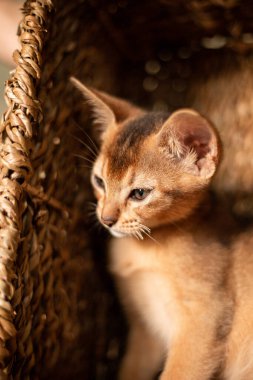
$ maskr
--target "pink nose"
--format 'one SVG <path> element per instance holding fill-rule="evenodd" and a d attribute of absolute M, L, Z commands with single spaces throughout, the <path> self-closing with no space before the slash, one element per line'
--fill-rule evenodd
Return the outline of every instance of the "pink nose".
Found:
<path fill-rule="evenodd" d="M 111 216 L 102 216 L 101 219 L 102 223 L 108 226 L 108 227 L 112 227 L 117 221 L 117 219 Z"/>

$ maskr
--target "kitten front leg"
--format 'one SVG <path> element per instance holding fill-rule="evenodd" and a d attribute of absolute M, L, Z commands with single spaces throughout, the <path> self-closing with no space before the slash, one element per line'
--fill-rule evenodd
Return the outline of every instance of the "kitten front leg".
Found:
<path fill-rule="evenodd" d="M 120 370 L 119 375 L 119 380 L 152 380 L 161 368 L 162 364 L 164 351 L 160 343 L 154 336 L 149 333 L 145 327 L 139 323 L 133 325 L 130 331 L 128 339 L 127 350 L 123 359 Z"/>
<path fill-rule="evenodd" d="M 187 328 L 179 334 L 181 335 L 177 337 L 171 345 L 170 352 L 165 364 L 164 370 L 158 380 L 209 380 L 219 366 L 220 352 L 219 344 L 215 340 L 214 331 L 211 331 L 206 327 L 201 328 L 195 320 L 195 323 L 189 324 Z"/>

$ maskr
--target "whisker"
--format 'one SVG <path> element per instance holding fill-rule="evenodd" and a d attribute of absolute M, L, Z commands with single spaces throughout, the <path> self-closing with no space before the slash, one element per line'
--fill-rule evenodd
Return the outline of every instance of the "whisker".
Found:
<path fill-rule="evenodd" d="M 147 232 L 143 230 L 142 232 L 154 242 L 159 245 L 161 246 L 161 243 L 160 243 L 155 239 Z"/>
<path fill-rule="evenodd" d="M 94 224 L 90 225 L 90 229 L 97 229 L 100 233 L 103 229 L 103 227 L 97 218 L 98 217 L 94 218 L 96 217 L 92 218 L 91 216 L 92 220 L 93 218 L 92 223 Z"/>
<path fill-rule="evenodd" d="M 85 213 L 85 215 L 90 216 L 88 217 L 93 217 L 97 218 L 96 210 L 87 210 Z"/>
<path fill-rule="evenodd" d="M 149 237 L 150 240 L 154 240 L 152 241 L 159 245 L 160 245 L 162 244 L 158 242 L 160 241 L 157 241 L 154 237 L 153 239 L 153 235 L 152 237 L 150 233 L 151 231 L 149 227 L 150 232 L 147 231 L 141 228 L 142 233 L 146 235 L 148 237 Z"/>
<path fill-rule="evenodd" d="M 143 237 L 140 230 L 135 230 L 135 234 L 139 237 L 140 240 L 143 240 Z"/>
<path fill-rule="evenodd" d="M 89 200 L 85 201 L 86 204 L 91 204 L 96 206 L 97 204 L 97 202 Z"/>
<path fill-rule="evenodd" d="M 79 165 L 76 167 L 80 169 L 81 168 L 91 169 L 90 170 L 93 168 L 93 165 Z"/>
<path fill-rule="evenodd" d="M 98 231 L 98 233 L 101 233 L 102 229 L 102 227 L 99 223 L 98 224 L 96 220 L 93 220 L 93 224 L 90 224 L 88 228 L 89 231 L 94 230 Z"/>
<path fill-rule="evenodd" d="M 97 217 L 96 212 L 95 210 L 91 210 L 87 212 L 86 211 L 86 215 L 90 217 L 92 216 Z"/>
<path fill-rule="evenodd" d="M 85 147 L 89 150 L 90 154 L 91 152 L 94 157 L 95 160 L 97 157 L 97 153 L 86 143 L 82 140 L 76 136 L 70 133 L 71 138 L 72 137 L 79 142 Z"/>
<path fill-rule="evenodd" d="M 103 228 L 101 224 L 97 218 L 96 217 L 95 224 L 96 225 L 98 229 L 102 230 Z"/>
<path fill-rule="evenodd" d="M 87 209 L 88 207 L 91 208 L 96 209 L 97 205 L 95 202 L 87 201 L 86 204 Z"/>
<path fill-rule="evenodd" d="M 137 231 L 132 231 L 134 232 L 129 233 L 138 240 L 140 240 L 140 239 L 137 233 L 135 232 Z"/>
<path fill-rule="evenodd" d="M 186 229 L 184 229 L 180 226 L 179 226 L 174 222 L 170 222 L 173 226 L 177 228 L 180 232 L 186 232 Z"/>
<path fill-rule="evenodd" d="M 93 165 L 94 163 L 95 162 L 90 159 L 86 157 L 79 154 L 74 154 L 74 156 L 83 160 L 89 162 Z"/>
<path fill-rule="evenodd" d="M 99 150 L 99 148 L 98 147 L 93 140 L 85 130 L 74 120 L 73 121 L 74 123 L 79 129 L 89 140 L 93 146 L 98 156 Z"/>
<path fill-rule="evenodd" d="M 71 138 L 72 137 L 79 142 L 93 154 L 95 158 L 97 157 L 98 153 L 98 152 L 93 149 L 95 148 L 93 148 L 80 138 L 76 136 L 71 133 L 70 134 Z"/>
<path fill-rule="evenodd" d="M 151 229 L 143 224 L 139 223 L 138 222 L 138 226 L 142 228 L 144 230 L 149 233 L 151 232 Z"/>

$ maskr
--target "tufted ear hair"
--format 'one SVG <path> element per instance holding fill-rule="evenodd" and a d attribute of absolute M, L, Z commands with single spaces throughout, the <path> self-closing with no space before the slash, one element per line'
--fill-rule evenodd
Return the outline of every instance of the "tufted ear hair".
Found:
<path fill-rule="evenodd" d="M 130 103 L 126 101 L 110 95 L 104 92 L 91 88 L 87 87 L 77 79 L 75 77 L 71 77 L 70 80 L 76 88 L 78 88 L 82 95 L 87 101 L 91 108 L 93 116 L 94 123 L 98 125 L 100 129 L 102 134 L 109 128 L 114 127 L 119 123 L 122 122 L 128 118 L 133 117 L 138 114 L 143 113 L 141 109 L 136 107 Z"/>
<path fill-rule="evenodd" d="M 196 111 L 189 109 L 182 109 L 171 114 L 162 127 L 158 134 L 158 143 L 160 148 L 170 157 L 181 161 L 186 171 L 194 175 L 207 179 L 211 178 L 215 172 L 219 161 L 220 151 L 220 143 L 218 135 L 213 126 L 202 116 Z"/>

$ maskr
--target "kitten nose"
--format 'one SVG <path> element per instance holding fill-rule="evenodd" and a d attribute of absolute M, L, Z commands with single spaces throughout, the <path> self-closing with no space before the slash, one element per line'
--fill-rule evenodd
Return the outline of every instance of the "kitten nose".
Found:
<path fill-rule="evenodd" d="M 109 227 L 112 227 L 117 221 L 117 219 L 111 216 L 107 216 L 103 217 L 102 215 L 101 219 L 103 223 Z"/>

